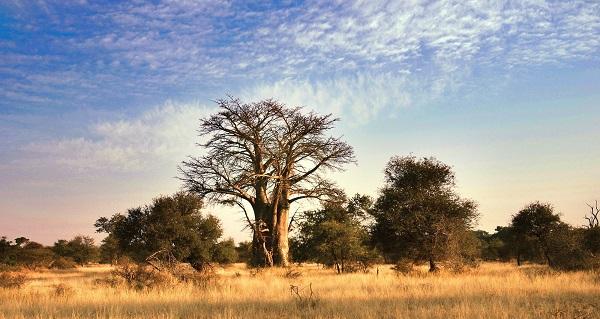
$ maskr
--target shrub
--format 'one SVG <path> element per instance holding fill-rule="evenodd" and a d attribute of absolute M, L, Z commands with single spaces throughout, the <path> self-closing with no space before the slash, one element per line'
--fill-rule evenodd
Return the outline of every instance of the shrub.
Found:
<path fill-rule="evenodd" d="M 122 278 L 128 287 L 140 290 L 146 289 L 161 288 L 173 283 L 173 276 L 165 272 L 161 272 L 144 265 L 131 264 L 119 265 L 113 272 L 113 276 Z"/>
<path fill-rule="evenodd" d="M 573 228 L 562 223 L 560 226 L 556 227 L 547 241 L 548 259 L 552 268 L 559 270 L 564 270 L 568 271 L 592 269 L 598 266 L 598 258 L 593 255 L 585 246 L 585 230 L 577 228 Z"/>
<path fill-rule="evenodd" d="M 49 268 L 56 269 L 71 269 L 76 268 L 77 264 L 73 259 L 66 257 L 59 257 L 54 260 L 51 263 Z"/>
<path fill-rule="evenodd" d="M 124 282 L 123 278 L 112 275 L 114 276 L 109 276 L 111 277 L 95 279 L 93 284 L 99 286 L 115 288 L 123 286 Z"/>
<path fill-rule="evenodd" d="M 26 281 L 26 277 L 23 273 L 15 272 L 0 272 L 0 288 L 18 288 L 22 287 L 25 283 Z"/>
<path fill-rule="evenodd" d="M 402 258 L 401 260 L 400 258 L 392 268 L 392 270 L 393 270 L 398 274 L 406 275 L 412 272 L 414 268 L 414 265 L 412 261 L 408 259 Z"/>

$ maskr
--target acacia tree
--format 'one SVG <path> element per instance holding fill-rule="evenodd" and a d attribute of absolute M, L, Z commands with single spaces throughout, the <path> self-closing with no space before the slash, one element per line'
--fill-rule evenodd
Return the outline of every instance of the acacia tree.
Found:
<path fill-rule="evenodd" d="M 235 205 L 242 209 L 249 227 L 253 230 L 252 253 L 252 264 L 260 266 L 287 265 L 289 248 L 288 239 L 290 205 L 300 200 L 310 198 L 323 199 L 339 193 L 332 182 L 322 176 L 324 170 L 337 169 L 354 160 L 352 147 L 340 139 L 327 135 L 337 120 L 330 115 L 320 115 L 313 112 L 305 112 L 301 107 L 288 107 L 272 99 L 251 103 L 244 103 L 231 97 L 217 101 L 219 112 L 201 120 L 199 132 L 205 142 L 198 144 L 206 153 L 201 157 L 191 157 L 182 163 L 180 170 L 185 188 L 217 203 Z M 252 214 L 247 213 L 250 206 Z"/>
<path fill-rule="evenodd" d="M 365 220 L 372 205 L 372 200 L 367 196 L 357 195 L 352 198 L 337 202 L 326 203 L 321 209 L 303 212 L 297 224 L 297 236 L 293 239 L 299 252 L 294 256 L 294 261 L 314 261 L 329 266 L 333 266 L 340 273 L 364 270 L 380 259 L 378 254 L 368 246 L 368 230 L 365 224 Z"/>
<path fill-rule="evenodd" d="M 417 261 L 429 261 L 430 271 L 437 271 L 437 261 L 448 260 L 465 260 L 473 258 L 472 244 L 474 235 L 470 232 L 478 216 L 476 205 L 473 201 L 460 198 L 454 191 L 455 179 L 451 167 L 433 158 L 418 159 L 413 156 L 393 157 L 386 166 L 385 173 L 386 182 L 372 212 L 375 221 L 372 232 L 374 241 L 386 256 L 387 261 L 397 261 L 403 258 L 408 258 Z"/>
<path fill-rule="evenodd" d="M 537 243 L 549 265 L 552 266 L 552 261 L 548 251 L 548 242 L 551 235 L 557 228 L 562 223 L 558 214 L 555 214 L 552 205 L 545 203 L 541 203 L 538 201 L 529 204 L 526 206 L 513 216 L 510 227 L 513 229 L 519 241 L 527 241 L 533 239 Z"/>
<path fill-rule="evenodd" d="M 139 262 L 147 261 L 154 256 L 159 256 L 171 262 L 176 260 L 190 263 L 196 270 L 203 270 L 211 261 L 234 261 L 224 257 L 222 249 L 227 249 L 234 244 L 228 241 L 219 245 L 218 241 L 222 234 L 222 228 L 219 220 L 215 216 L 203 214 L 201 210 L 203 202 L 196 194 L 177 193 L 171 196 L 161 196 L 154 199 L 152 204 L 127 210 L 126 214 L 116 214 L 109 218 L 101 217 L 95 223 L 98 232 L 106 232 L 108 236 L 104 243 L 112 246 L 113 254 L 128 256 Z"/>

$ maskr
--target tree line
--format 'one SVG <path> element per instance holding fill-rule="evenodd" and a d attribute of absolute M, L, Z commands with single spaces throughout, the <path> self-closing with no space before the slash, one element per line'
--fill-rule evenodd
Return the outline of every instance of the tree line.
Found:
<path fill-rule="evenodd" d="M 353 148 L 341 138 L 330 135 L 338 119 L 299 108 L 290 107 L 271 99 L 246 104 L 232 97 L 216 101 L 220 111 L 200 120 L 201 156 L 191 156 L 178 167 L 184 190 L 170 196 L 159 196 L 150 204 L 98 219 L 95 224 L 97 231 L 108 235 L 92 255 L 102 262 L 115 262 L 124 256 L 138 262 L 149 262 L 149 258 L 160 258 L 188 263 L 200 271 L 212 263 L 246 262 L 252 266 L 287 266 L 291 262 L 316 262 L 332 267 L 339 273 L 366 269 L 372 264 L 382 262 L 401 264 L 427 263 L 433 272 L 441 266 L 457 268 L 475 264 L 480 260 L 489 260 L 545 263 L 557 269 L 585 269 L 597 266 L 600 241 L 600 228 L 598 224 L 598 205 L 592 206 L 586 227 L 574 227 L 563 222 L 549 203 L 533 202 L 514 214 L 509 225 L 499 226 L 493 234 L 475 230 L 479 215 L 475 201 L 461 197 L 457 192 L 452 167 L 432 157 L 393 156 L 384 168 L 385 180 L 376 198 L 358 194 L 350 198 L 327 176 L 327 172 L 344 169 L 344 165 L 355 162 Z M 16 263 L 36 254 L 64 258 L 80 263 L 90 261 L 68 253 L 70 241 L 59 241 L 50 249 L 16 239 L 14 244 L 4 238 L 0 243 L 0 262 Z M 223 240 L 219 219 L 202 211 L 206 203 L 237 207 L 253 240 L 235 246 L 232 239 Z M 318 203 L 319 209 L 291 213 L 291 207 L 304 201 Z M 79 240 L 90 246 L 89 238 L 79 236 Z"/>
<path fill-rule="evenodd" d="M 94 239 L 88 236 L 83 236 L 79 235 L 70 240 L 66 240 L 62 239 L 57 241 L 51 246 L 45 246 L 41 244 L 24 237 L 18 237 L 13 240 L 9 240 L 4 236 L 0 238 L 0 265 L 9 266 L 23 266 L 31 268 L 55 268 L 64 269 L 99 261 L 99 248 L 94 243 Z"/>

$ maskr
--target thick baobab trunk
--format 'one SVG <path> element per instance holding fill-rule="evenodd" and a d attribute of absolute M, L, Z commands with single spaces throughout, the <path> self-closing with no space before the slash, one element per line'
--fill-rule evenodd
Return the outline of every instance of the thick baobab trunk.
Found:
<path fill-rule="evenodd" d="M 289 266 L 289 254 L 288 231 L 288 226 L 287 221 L 289 213 L 289 208 L 280 206 L 276 211 L 270 207 L 266 207 L 261 215 L 262 219 L 257 219 L 254 226 L 254 232 L 252 246 L 252 258 L 251 265 L 261 267 L 284 266 Z"/>
<path fill-rule="evenodd" d="M 271 225 L 272 222 L 270 216 L 270 207 L 262 201 L 253 207 L 255 214 L 255 219 L 253 227 L 252 256 L 251 265 L 259 267 L 269 267 L 273 266 L 273 250 L 272 239 L 273 231 Z"/>
<path fill-rule="evenodd" d="M 276 225 L 274 243 L 275 248 L 274 255 L 274 264 L 278 266 L 284 266 L 284 267 L 289 265 L 289 252 L 288 231 L 287 218 L 288 220 L 289 209 L 286 207 L 281 207 L 278 212 L 278 220 Z"/>
<path fill-rule="evenodd" d="M 273 259 L 272 250 L 269 246 L 269 241 L 266 241 L 263 236 L 261 239 L 261 235 L 265 235 L 263 234 L 255 232 L 253 237 L 252 246 L 252 256 L 251 265 L 258 267 L 269 267 L 273 266 Z"/>

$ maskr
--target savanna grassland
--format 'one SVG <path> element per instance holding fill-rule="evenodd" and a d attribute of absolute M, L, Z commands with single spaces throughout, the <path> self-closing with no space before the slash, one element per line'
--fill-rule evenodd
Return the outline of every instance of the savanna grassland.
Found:
<path fill-rule="evenodd" d="M 51 270 L 26 273 L 27 281 L 21 288 L 0 289 L 0 318 L 600 318 L 600 274 L 592 272 L 555 272 L 543 266 L 527 265 L 518 268 L 513 264 L 485 263 L 461 273 L 428 273 L 425 268 L 418 268 L 408 275 L 399 275 L 387 266 L 380 266 L 370 272 L 338 275 L 331 270 L 312 265 L 295 268 L 291 271 L 284 269 L 269 269 L 256 272 L 239 263 L 219 270 L 214 278 L 202 285 L 190 283 L 175 283 L 158 288 L 138 290 L 126 287 L 101 284 L 111 276 L 111 266 L 84 267 L 73 270 Z M 295 293 L 291 286 L 299 287 Z"/>

